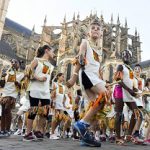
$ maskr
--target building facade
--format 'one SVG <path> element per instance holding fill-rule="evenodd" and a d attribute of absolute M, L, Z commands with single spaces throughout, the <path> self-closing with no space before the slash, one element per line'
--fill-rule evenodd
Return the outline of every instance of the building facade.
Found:
<path fill-rule="evenodd" d="M 0 43 L 0 61 L 1 67 L 8 60 L 12 58 L 16 58 L 23 61 L 24 65 L 29 63 L 34 58 L 35 50 L 41 45 L 47 44 L 53 46 L 55 50 L 55 54 L 57 55 L 57 61 L 52 63 L 57 66 L 54 73 L 55 75 L 58 71 L 65 73 L 65 79 L 68 80 L 72 74 L 73 68 L 72 61 L 77 54 L 79 49 L 80 44 L 83 38 L 87 38 L 87 34 L 89 26 L 92 20 L 97 19 L 101 22 L 101 36 L 98 44 L 101 55 L 101 60 L 103 71 L 104 75 L 105 73 L 104 79 L 112 82 L 114 72 L 117 64 L 121 62 L 120 55 L 123 50 L 128 49 L 132 51 L 133 55 L 132 64 L 141 63 L 141 46 L 140 37 L 136 29 L 134 35 L 129 34 L 129 30 L 128 25 L 126 19 L 123 26 L 120 22 L 119 15 L 116 22 L 114 20 L 112 15 L 109 23 L 106 23 L 102 15 L 98 17 L 97 14 L 91 14 L 84 19 L 80 21 L 80 15 L 73 15 L 72 21 L 66 21 L 66 15 L 60 26 L 51 26 L 47 25 L 47 20 L 45 17 L 42 29 L 42 33 L 40 34 L 35 33 L 34 27 L 30 30 L 23 26 L 7 18 L 6 18 Z M 149 76 L 148 71 L 150 67 L 150 61 L 146 61 L 146 63 L 143 63 L 143 70 L 146 74 L 147 78 Z"/>
<path fill-rule="evenodd" d="M 98 17 L 97 14 L 91 14 L 84 19 L 80 21 L 80 15 L 75 16 L 75 13 L 71 21 L 66 21 L 66 16 L 65 16 L 63 21 L 60 26 L 49 26 L 46 24 L 46 20 L 45 20 L 41 37 L 42 37 L 41 40 L 43 44 L 49 44 L 55 47 L 56 53 L 58 57 L 57 60 L 57 66 L 58 66 L 57 70 L 58 70 L 65 73 L 66 80 L 68 80 L 70 77 L 73 71 L 73 66 L 71 62 L 77 54 L 79 49 L 80 44 L 82 39 L 87 37 L 88 28 L 92 20 L 97 19 L 101 22 L 101 36 L 98 44 L 101 55 L 101 62 L 104 69 L 103 70 L 104 75 L 105 73 L 104 79 L 107 80 L 112 81 L 113 74 L 115 70 L 116 65 L 121 62 L 120 55 L 122 51 L 126 49 L 130 49 L 132 51 L 133 55 L 132 64 L 141 62 L 141 45 L 140 38 L 136 29 L 134 35 L 129 34 L 128 30 L 129 30 L 126 19 L 124 24 L 123 26 L 120 22 L 119 15 L 115 24 L 114 20 L 112 15 L 109 23 L 106 23 L 102 15 Z"/>
<path fill-rule="evenodd" d="M 9 3 L 10 0 L 0 0 L 0 38 L 1 40 L 1 36 L 3 32 L 4 22 L 5 24 L 5 19 L 8 7 Z"/>

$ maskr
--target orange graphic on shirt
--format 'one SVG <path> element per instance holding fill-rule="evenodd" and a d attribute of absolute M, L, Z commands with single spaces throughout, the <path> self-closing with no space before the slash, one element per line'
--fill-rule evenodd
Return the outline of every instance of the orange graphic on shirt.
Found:
<path fill-rule="evenodd" d="M 129 74 L 130 79 L 133 79 L 134 77 L 133 70 L 132 72 L 130 69 Z"/>
<path fill-rule="evenodd" d="M 9 74 L 8 77 L 7 82 L 15 82 L 16 80 L 16 75 L 14 73 L 13 75 Z"/>
<path fill-rule="evenodd" d="M 142 90 L 142 80 L 138 80 L 138 89 L 141 90 Z"/>
<path fill-rule="evenodd" d="M 61 85 L 59 85 L 59 94 L 63 94 L 63 86 Z"/>
<path fill-rule="evenodd" d="M 99 62 L 99 56 L 93 49 L 93 56 L 95 61 Z"/>
<path fill-rule="evenodd" d="M 43 68 L 42 73 L 47 74 L 47 72 L 49 68 L 49 66 L 48 66 L 44 64 L 43 63 Z"/>

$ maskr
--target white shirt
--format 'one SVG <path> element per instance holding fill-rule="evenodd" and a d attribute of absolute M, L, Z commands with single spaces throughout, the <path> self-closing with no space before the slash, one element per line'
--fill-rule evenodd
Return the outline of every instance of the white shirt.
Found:
<path fill-rule="evenodd" d="M 87 44 L 87 48 L 85 57 L 86 61 L 86 63 L 84 67 L 85 68 L 84 71 L 92 83 L 94 87 L 97 84 L 101 83 L 102 84 L 105 86 L 106 83 L 102 80 L 101 80 L 99 76 L 100 76 L 99 74 L 100 64 L 100 60 L 101 54 L 100 50 L 98 50 L 92 49 L 89 43 L 86 39 L 83 39 L 82 42 L 86 42 Z M 82 85 L 82 80 L 85 80 L 81 78 L 82 69 L 80 69 L 79 74 L 80 85 Z"/>
<path fill-rule="evenodd" d="M 50 99 L 50 82 L 51 74 L 53 70 L 54 67 L 46 60 L 38 58 L 35 59 L 38 61 L 38 64 L 35 70 L 35 75 L 39 76 L 37 77 L 41 77 L 45 76 L 47 79 L 47 80 L 43 82 L 36 80 L 30 81 L 29 87 L 28 87 L 27 91 L 30 91 L 30 96 L 35 98 L 46 99 Z M 44 71 L 45 67 L 47 68 L 45 73 Z"/>
<path fill-rule="evenodd" d="M 64 85 L 63 85 L 60 83 L 55 82 L 53 83 L 56 89 L 56 97 L 54 101 L 55 101 L 55 109 L 64 110 L 63 101 L 65 93 L 65 89 Z"/>
<path fill-rule="evenodd" d="M 125 66 L 127 65 L 122 65 L 123 67 L 123 80 L 124 84 L 130 88 L 131 89 L 133 89 L 133 79 L 130 75 L 130 70 Z M 123 88 L 122 87 L 123 91 L 123 101 L 126 102 L 134 102 L 134 100 L 133 96 L 131 96 L 129 92 Z M 133 72 L 131 69 L 132 73 L 133 73 Z"/>
<path fill-rule="evenodd" d="M 73 109 L 72 111 L 73 106 L 70 102 L 70 98 L 69 98 L 68 94 L 65 94 L 66 99 L 65 104 L 66 107 L 69 107 L 69 109 L 64 108 L 66 109 L 65 110 L 69 115 L 72 119 L 73 117 Z"/>
<path fill-rule="evenodd" d="M 2 97 L 10 96 L 14 98 L 17 98 L 18 94 L 18 92 L 14 83 L 15 81 L 15 80 L 20 83 L 20 82 L 23 78 L 24 77 L 24 73 L 20 72 L 16 72 L 11 69 L 7 72 L 7 74 L 5 78 L 6 82 L 4 87 L 2 91 Z M 17 79 L 14 79 L 15 78 Z"/>
<path fill-rule="evenodd" d="M 139 90 L 137 91 L 140 93 L 143 91 L 144 87 L 144 79 L 141 78 L 137 79 L 139 78 L 134 78 L 134 87 Z M 136 102 L 137 106 L 142 106 L 143 108 L 144 105 L 142 100 L 142 96 L 138 98 L 134 98 L 135 102 Z M 139 82 L 141 82 L 141 86 L 140 84 L 141 87 L 139 87 Z M 140 90 L 140 88 L 141 88 L 141 89 Z"/>

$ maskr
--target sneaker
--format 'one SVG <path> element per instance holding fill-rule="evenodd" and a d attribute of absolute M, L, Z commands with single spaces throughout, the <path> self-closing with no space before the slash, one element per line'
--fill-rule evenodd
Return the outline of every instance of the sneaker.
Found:
<path fill-rule="evenodd" d="M 59 140 L 61 138 L 59 137 L 55 134 L 51 134 L 53 135 L 50 135 L 50 139 L 57 140 Z"/>
<path fill-rule="evenodd" d="M 90 139 L 81 139 L 80 142 L 81 147 L 82 146 L 95 147 L 101 147 L 101 143 L 98 141 L 94 139 L 90 140 L 92 139 L 88 140 Z"/>
<path fill-rule="evenodd" d="M 100 131 L 98 129 L 95 133 L 95 140 L 100 141 Z"/>
<path fill-rule="evenodd" d="M 79 121 L 74 124 L 74 128 L 77 130 L 81 137 L 82 143 L 83 143 L 87 146 L 94 147 L 101 147 L 101 143 L 98 141 L 96 141 L 94 136 L 93 133 L 90 132 L 86 129 L 90 126 L 89 125 Z"/>
<path fill-rule="evenodd" d="M 144 143 L 144 140 L 140 139 L 137 135 L 136 137 L 132 137 L 132 139 L 131 139 L 134 144 L 141 145 Z"/>
<path fill-rule="evenodd" d="M 65 139 L 69 138 L 69 136 L 65 134 L 63 134 L 62 133 L 61 138 Z"/>
<path fill-rule="evenodd" d="M 38 141 L 39 140 L 43 140 L 44 136 L 40 131 L 35 131 L 34 134 Z"/>
<path fill-rule="evenodd" d="M 6 131 L 0 131 L 0 138 L 2 138 L 9 137 L 10 136 L 10 132 Z"/>
<path fill-rule="evenodd" d="M 132 136 L 130 135 L 125 135 L 124 140 L 127 142 L 131 142 Z"/>
<path fill-rule="evenodd" d="M 144 140 L 144 144 L 149 145 L 150 145 L 150 139 L 146 140 Z"/>
<path fill-rule="evenodd" d="M 102 142 L 106 142 L 106 135 L 100 135 L 100 141 Z"/>
<path fill-rule="evenodd" d="M 23 130 L 19 129 L 13 134 L 16 135 L 22 135 L 22 131 Z"/>
<path fill-rule="evenodd" d="M 23 141 L 36 141 L 37 139 L 32 133 L 31 131 L 30 133 L 24 136 Z"/>
<path fill-rule="evenodd" d="M 96 141 L 100 141 L 100 135 L 96 133 L 95 134 L 95 139 Z"/>
<path fill-rule="evenodd" d="M 79 140 L 81 138 L 79 136 L 75 135 L 73 137 L 72 135 L 72 140 Z"/>
<path fill-rule="evenodd" d="M 109 138 L 110 143 L 114 143 L 116 138 L 115 139 L 115 135 L 111 135 Z"/>
<path fill-rule="evenodd" d="M 87 129 L 89 126 L 89 125 L 79 121 L 74 124 L 74 129 L 77 130 L 77 131 L 80 135 L 83 139 L 85 134 L 87 130 Z"/>
<path fill-rule="evenodd" d="M 46 132 L 45 135 L 47 138 L 50 138 L 50 133 L 48 132 Z"/>

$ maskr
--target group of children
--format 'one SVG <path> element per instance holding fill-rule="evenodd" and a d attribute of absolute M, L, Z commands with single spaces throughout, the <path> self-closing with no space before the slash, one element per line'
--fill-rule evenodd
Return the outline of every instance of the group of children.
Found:
<path fill-rule="evenodd" d="M 49 61 L 54 58 L 53 48 L 47 45 L 38 48 L 34 60 L 26 68 L 24 72 L 19 72 L 19 65 L 18 61 L 13 59 L 11 62 L 11 67 L 5 72 L 1 74 L 0 85 L 2 89 L 0 103 L 2 108 L 1 115 L 1 128 L 0 137 L 10 136 L 10 131 L 15 129 L 17 126 L 18 130 L 13 134 L 18 135 L 22 135 L 25 127 L 25 132 L 23 137 L 23 141 L 27 141 L 42 140 L 45 135 L 49 138 L 55 140 L 69 137 L 71 132 L 72 139 L 80 139 L 83 145 L 101 147 L 101 141 L 109 140 L 111 142 L 115 142 L 119 145 L 125 145 L 125 141 L 131 141 L 136 144 L 150 144 L 150 79 L 146 79 L 146 85 L 140 76 L 142 69 L 138 63 L 134 68 L 134 71 L 130 66 L 130 61 L 132 57 L 132 52 L 129 50 L 124 50 L 120 55 L 122 58 L 123 63 L 117 66 L 114 76 L 114 82 L 112 83 L 103 80 L 100 60 L 101 58 L 101 53 L 99 50 L 99 39 L 101 35 L 101 25 L 98 20 L 94 20 L 90 25 L 87 39 L 83 39 L 81 43 L 79 52 L 73 62 L 74 68 L 71 78 L 64 85 L 64 73 L 58 73 L 52 81 L 51 77 L 54 67 Z M 12 118 L 12 110 L 18 98 L 19 97 L 21 106 L 13 119 Z M 76 82 L 79 78 L 80 85 L 80 89 L 71 89 Z"/>

